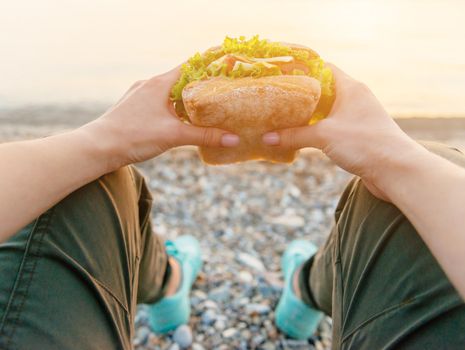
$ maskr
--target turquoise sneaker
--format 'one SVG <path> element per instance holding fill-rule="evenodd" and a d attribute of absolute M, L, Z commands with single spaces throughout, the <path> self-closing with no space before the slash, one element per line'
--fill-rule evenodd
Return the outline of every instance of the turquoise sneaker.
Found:
<path fill-rule="evenodd" d="M 312 336 L 322 318 L 323 314 L 307 305 L 295 295 L 293 288 L 293 278 L 295 270 L 302 265 L 305 261 L 316 253 L 317 247 L 308 241 L 298 240 L 294 240 L 287 248 L 283 255 L 281 262 L 281 266 L 285 279 L 284 289 L 275 312 L 275 321 L 276 325 L 282 332 L 291 337 L 297 339 L 307 339 Z"/>
<path fill-rule="evenodd" d="M 187 324 L 189 319 L 191 310 L 189 294 L 192 286 L 202 266 L 201 252 L 199 243 L 197 239 L 189 235 L 179 237 L 173 241 L 166 241 L 165 244 L 167 254 L 175 259 L 179 262 L 181 269 L 181 283 L 177 292 L 173 295 L 162 299 L 154 304 L 150 305 L 149 318 L 149 323 L 154 333 L 163 334 L 175 329 L 182 324 Z"/>

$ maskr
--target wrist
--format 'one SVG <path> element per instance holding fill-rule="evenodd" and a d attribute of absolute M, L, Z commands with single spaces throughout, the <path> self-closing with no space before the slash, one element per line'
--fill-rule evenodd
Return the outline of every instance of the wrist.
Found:
<path fill-rule="evenodd" d="M 428 155 L 428 151 L 422 146 L 406 135 L 384 146 L 382 152 L 378 152 L 374 157 L 373 168 L 370 179 L 375 186 L 388 197 L 392 199 L 394 191 L 404 182 L 407 177 L 417 176 L 418 173 L 424 171 L 425 159 Z"/>
<path fill-rule="evenodd" d="M 102 166 L 103 173 L 108 173 L 116 170 L 127 164 L 125 163 L 124 150 L 117 132 L 111 129 L 111 126 L 107 125 L 99 119 L 97 119 L 74 131 L 80 134 L 88 148 L 89 156 L 97 160 Z"/>

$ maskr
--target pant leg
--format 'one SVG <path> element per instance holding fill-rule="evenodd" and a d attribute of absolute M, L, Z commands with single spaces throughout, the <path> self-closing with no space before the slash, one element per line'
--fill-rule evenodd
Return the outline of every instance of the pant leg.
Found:
<path fill-rule="evenodd" d="M 341 349 L 463 349 L 465 345 L 465 304 L 411 224 L 397 208 L 372 196 L 359 179 L 354 179 L 346 189 L 336 210 L 336 223 L 325 246 L 311 259 L 306 262 L 299 277 L 304 299 L 308 304 L 319 308 L 333 318 L 333 348 Z M 423 143 L 429 150 L 465 167 L 465 156 L 456 150 L 432 143 Z"/>
<path fill-rule="evenodd" d="M 25 227 L 8 241 L 0 245 L 0 349 L 130 349 L 137 300 L 155 300 L 160 297 L 167 261 L 162 242 L 151 233 L 150 220 L 151 197 L 142 176 L 132 167 L 124 167 L 77 190 Z"/>

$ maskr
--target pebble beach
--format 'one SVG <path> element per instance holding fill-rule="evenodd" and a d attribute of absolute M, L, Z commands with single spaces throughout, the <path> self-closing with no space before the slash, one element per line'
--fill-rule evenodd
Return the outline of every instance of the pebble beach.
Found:
<path fill-rule="evenodd" d="M 148 310 L 146 305 L 139 305 L 135 321 L 134 346 L 136 350 L 219 349 L 331 349 L 331 318 L 325 317 L 316 332 L 310 339 L 303 341 L 289 339 L 278 331 L 274 323 L 274 310 L 283 287 L 283 277 L 280 270 L 280 258 L 287 244 L 294 239 L 306 239 L 319 246 L 323 244 L 333 224 L 333 215 L 339 196 L 352 176 L 338 168 L 318 151 L 304 150 L 293 164 L 288 165 L 253 162 L 227 166 L 206 166 L 198 159 L 196 148 L 187 147 L 172 150 L 155 159 L 136 165 L 145 176 L 153 196 L 152 220 L 155 233 L 167 240 L 186 234 L 194 235 L 202 244 L 203 267 L 191 294 L 192 315 L 190 323 L 165 336 L 158 336 L 151 332 L 148 323 Z M 0 142 L 19 140 L 45 136 L 81 125 L 99 114 L 98 110 L 54 109 L 35 111 L 25 109 L 0 113 Z M 413 136 L 444 141 L 451 140 L 461 146 L 464 120 L 451 126 L 449 133 L 436 134 L 432 128 L 403 123 Z"/>
<path fill-rule="evenodd" d="M 336 167 L 318 153 L 305 151 L 293 165 L 280 165 L 256 162 L 228 166 L 212 167 L 203 165 L 198 158 L 195 149 L 173 150 L 154 161 L 143 163 L 140 167 L 147 176 L 154 199 L 153 224 L 156 233 L 167 239 L 172 239 L 179 235 L 191 234 L 197 237 L 201 243 L 204 265 L 201 273 L 194 286 L 191 299 L 192 311 L 191 321 L 188 327 L 181 327 L 168 337 L 158 337 L 151 333 L 147 321 L 147 307 L 140 306 L 136 322 L 136 336 L 134 340 L 137 349 L 168 349 L 173 350 L 189 346 L 196 350 L 205 349 L 331 349 L 331 319 L 325 318 L 314 336 L 305 342 L 288 339 L 275 328 L 273 312 L 283 287 L 283 280 L 280 270 L 280 258 L 287 244 L 294 239 L 306 239 L 317 245 L 323 244 L 331 228 L 334 209 L 339 196 L 351 176 Z"/>

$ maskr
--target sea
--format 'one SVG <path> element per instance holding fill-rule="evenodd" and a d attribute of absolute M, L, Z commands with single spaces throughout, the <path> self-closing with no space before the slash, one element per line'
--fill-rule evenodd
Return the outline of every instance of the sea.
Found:
<path fill-rule="evenodd" d="M 117 100 L 134 81 L 147 78 L 167 71 L 185 60 L 194 53 L 221 43 L 225 36 L 255 35 L 272 40 L 299 43 L 313 48 L 326 60 L 332 62 L 370 87 L 389 111 L 396 116 L 453 117 L 465 117 L 465 1 L 455 0 L 325 0 L 234 0 L 230 1 L 192 0 L 159 1 L 155 0 L 57 0 L 27 1 L 0 1 L 0 109 L 29 105 L 69 104 L 73 105 L 110 104 Z"/>

